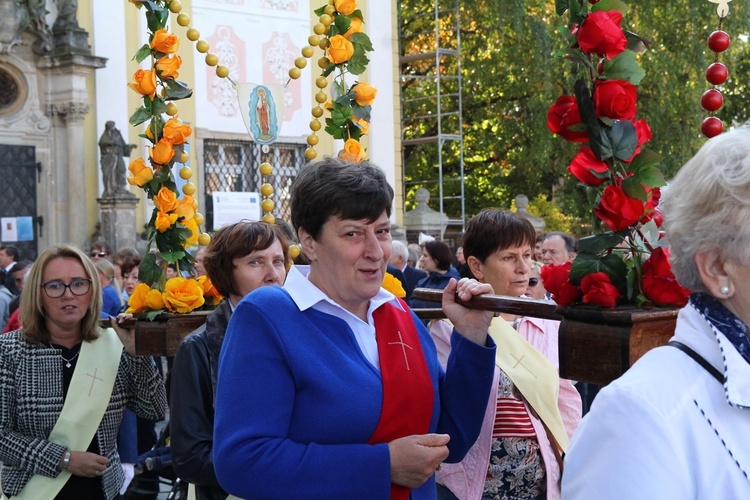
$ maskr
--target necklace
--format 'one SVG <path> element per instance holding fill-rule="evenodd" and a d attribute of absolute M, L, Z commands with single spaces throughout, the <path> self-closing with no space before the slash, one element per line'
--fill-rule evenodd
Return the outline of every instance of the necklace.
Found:
<path fill-rule="evenodd" d="M 78 351 L 74 356 L 69 359 L 65 358 L 61 353 L 60 356 L 66 363 L 65 366 L 66 368 L 70 368 L 71 366 L 71 362 L 77 358 L 77 357 L 80 353 L 80 351 Z"/>

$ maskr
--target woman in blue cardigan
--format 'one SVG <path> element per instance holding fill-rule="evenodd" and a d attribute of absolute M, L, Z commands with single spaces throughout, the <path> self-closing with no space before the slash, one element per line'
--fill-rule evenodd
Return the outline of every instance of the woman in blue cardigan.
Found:
<path fill-rule="evenodd" d="M 391 252 L 390 220 L 393 192 L 380 169 L 368 163 L 349 163 L 332 157 L 304 167 L 292 188 L 291 203 L 292 220 L 310 268 L 292 267 L 283 288 L 265 286 L 249 294 L 238 305 L 230 320 L 220 358 L 214 433 L 214 459 L 218 481 L 227 492 L 243 498 L 362 498 L 435 499 L 434 472 L 443 461 L 460 461 L 475 440 L 480 429 L 492 382 L 495 346 L 486 333 L 493 313 L 465 308 L 454 299 L 469 300 L 475 295 L 492 292 L 491 286 L 471 280 L 452 281 L 445 289 L 442 307 L 455 326 L 452 354 L 445 372 L 440 367 L 430 335 L 405 303 L 380 287 Z"/>

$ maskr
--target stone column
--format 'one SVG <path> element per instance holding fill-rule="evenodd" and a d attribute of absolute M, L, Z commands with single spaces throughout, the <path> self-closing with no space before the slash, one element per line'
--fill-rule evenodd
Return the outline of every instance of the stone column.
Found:
<path fill-rule="evenodd" d="M 101 232 L 103 239 L 111 245 L 114 251 L 125 246 L 135 248 L 137 236 L 136 231 L 136 209 L 139 199 L 134 195 L 129 196 L 121 196 L 102 198 L 97 199 L 100 206 L 101 228 Z"/>

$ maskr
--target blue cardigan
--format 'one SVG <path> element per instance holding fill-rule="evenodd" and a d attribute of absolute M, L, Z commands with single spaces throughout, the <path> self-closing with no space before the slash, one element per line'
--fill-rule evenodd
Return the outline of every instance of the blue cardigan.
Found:
<path fill-rule="evenodd" d="M 372 445 L 366 444 L 378 424 L 381 411 L 382 389 L 380 374 L 364 357 L 349 327 L 339 318 L 311 309 L 300 311 L 286 291 L 279 287 L 260 287 L 240 302 L 230 320 L 220 357 L 214 432 L 214 458 L 217 477 L 226 491 L 243 498 L 390 499 L 390 461 L 387 443 Z M 475 344 L 454 332 L 447 374 L 440 369 L 434 344 L 421 322 L 412 314 L 435 388 L 433 413 L 429 431 L 450 434 L 450 462 L 460 461 L 479 435 L 493 377 L 495 348 L 489 336 L 486 347 Z M 435 499 L 435 485 L 432 477 L 422 487 L 412 490 L 411 499 Z"/>

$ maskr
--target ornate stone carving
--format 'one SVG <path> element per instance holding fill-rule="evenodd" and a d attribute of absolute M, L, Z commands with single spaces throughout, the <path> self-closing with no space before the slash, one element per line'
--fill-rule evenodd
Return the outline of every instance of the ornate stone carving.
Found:
<path fill-rule="evenodd" d="M 87 113 L 88 114 L 90 110 L 90 106 L 88 103 L 80 102 L 69 102 L 62 104 L 48 104 L 46 110 L 46 115 L 52 117 L 57 116 L 69 123 L 76 123 L 82 121 Z"/>

